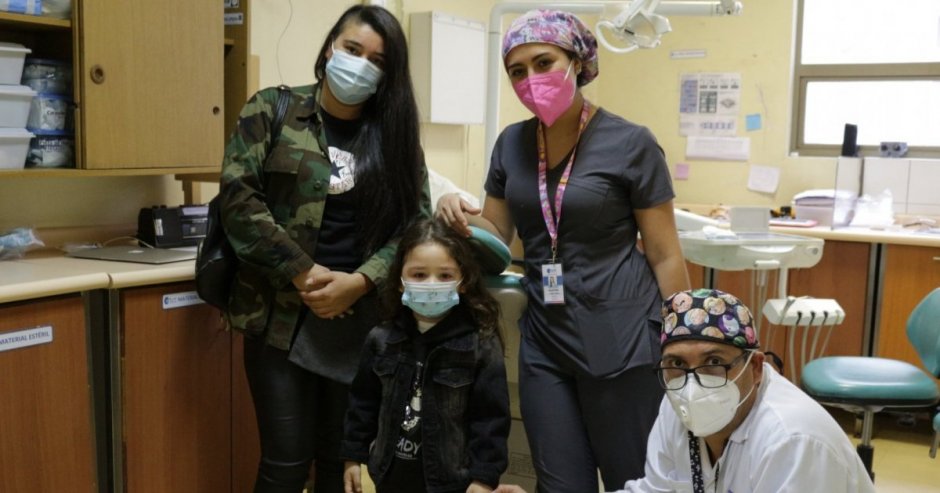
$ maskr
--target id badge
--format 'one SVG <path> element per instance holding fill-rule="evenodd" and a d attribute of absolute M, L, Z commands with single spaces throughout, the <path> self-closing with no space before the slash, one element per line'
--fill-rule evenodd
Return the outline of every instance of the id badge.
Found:
<path fill-rule="evenodd" d="M 543 297 L 545 304 L 565 304 L 564 298 L 563 271 L 561 263 L 546 263 L 541 265 L 542 273 Z"/>

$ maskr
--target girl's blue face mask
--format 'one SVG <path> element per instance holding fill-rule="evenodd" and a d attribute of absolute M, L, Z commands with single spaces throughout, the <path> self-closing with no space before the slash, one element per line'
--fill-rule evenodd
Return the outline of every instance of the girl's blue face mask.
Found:
<path fill-rule="evenodd" d="M 379 83 L 384 75 L 382 70 L 365 58 L 354 56 L 342 50 L 338 50 L 333 47 L 331 56 L 326 65 L 326 75 L 330 90 L 334 97 L 342 103 L 348 105 L 355 105 L 363 103 L 376 92 Z"/>
<path fill-rule="evenodd" d="M 403 288 L 402 303 L 420 316 L 432 319 L 443 317 L 447 312 L 459 303 L 459 295 L 457 290 L 459 281 L 439 282 L 413 282 L 402 279 Z"/>

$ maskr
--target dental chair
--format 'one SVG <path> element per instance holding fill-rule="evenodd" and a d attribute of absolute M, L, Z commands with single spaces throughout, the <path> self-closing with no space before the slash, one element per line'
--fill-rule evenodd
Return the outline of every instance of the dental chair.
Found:
<path fill-rule="evenodd" d="M 874 479 L 874 473 L 872 468 L 873 450 L 871 443 L 874 414 L 884 409 L 927 408 L 936 405 L 940 399 L 937 382 L 915 366 L 905 362 L 886 358 L 837 356 L 817 359 L 807 364 L 802 373 L 802 386 L 805 392 L 820 403 L 863 413 L 862 437 L 857 450 L 870 476 Z M 907 336 L 927 370 L 936 378 L 940 378 L 940 288 L 935 288 L 913 310 L 907 322 L 906 330 Z M 940 415 L 935 415 L 933 420 L 934 438 L 930 454 L 935 458 L 940 431 Z"/>
<path fill-rule="evenodd" d="M 510 249 L 498 238 L 487 231 L 471 225 L 471 236 L 469 240 L 483 269 L 488 290 L 500 304 L 500 322 L 504 344 L 505 354 L 509 360 L 506 365 L 507 377 L 510 383 L 518 383 L 518 356 L 520 336 L 518 328 L 518 321 L 527 304 L 527 298 L 521 284 L 521 275 L 505 271 L 513 263 Z"/>

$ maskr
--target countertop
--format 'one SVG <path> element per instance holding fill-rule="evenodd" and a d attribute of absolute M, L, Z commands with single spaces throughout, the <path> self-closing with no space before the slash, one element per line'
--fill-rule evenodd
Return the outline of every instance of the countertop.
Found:
<path fill-rule="evenodd" d="M 773 232 L 787 234 L 808 236 L 827 240 L 890 244 L 933 247 L 940 247 L 940 234 L 899 230 L 877 230 L 865 228 L 841 228 L 833 229 L 829 227 L 783 227 L 778 226 L 769 228 Z"/>
<path fill-rule="evenodd" d="M 25 257 L 21 259 L 0 261 L 0 303 L 18 301 L 96 289 L 117 289 L 191 280 L 194 278 L 194 260 L 159 265 L 80 259 L 56 255 L 52 256 Z"/>

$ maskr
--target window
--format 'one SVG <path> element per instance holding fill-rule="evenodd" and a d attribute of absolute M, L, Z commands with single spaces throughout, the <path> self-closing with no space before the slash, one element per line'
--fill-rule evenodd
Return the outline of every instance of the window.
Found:
<path fill-rule="evenodd" d="M 839 155 L 845 123 L 857 124 L 859 144 L 864 155 L 878 155 L 878 145 L 884 141 L 909 143 L 909 157 L 940 157 L 940 0 L 799 0 L 796 60 L 794 74 L 794 112 L 791 149 L 802 155 Z"/>

